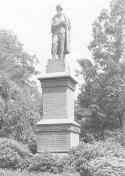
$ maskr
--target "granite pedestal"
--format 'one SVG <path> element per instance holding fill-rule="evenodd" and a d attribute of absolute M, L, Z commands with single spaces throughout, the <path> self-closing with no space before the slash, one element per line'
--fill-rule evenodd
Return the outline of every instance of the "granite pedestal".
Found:
<path fill-rule="evenodd" d="M 54 153 L 64 153 L 68 152 L 71 148 L 77 146 L 79 143 L 79 135 L 80 131 L 79 124 L 75 122 L 74 117 L 74 92 L 76 83 L 77 83 L 75 79 L 64 71 L 62 67 L 59 69 L 64 72 L 59 72 L 57 68 L 57 67 L 59 63 L 59 66 L 63 65 L 62 61 L 58 62 L 52 64 L 48 66 L 48 73 L 43 76 L 39 79 L 41 83 L 43 98 L 43 118 L 42 120 L 38 122 L 36 130 L 37 136 L 38 152 L 48 151 Z M 55 64 L 56 68 L 55 69 L 53 64 Z M 57 70 L 57 72 L 53 71 Z"/>

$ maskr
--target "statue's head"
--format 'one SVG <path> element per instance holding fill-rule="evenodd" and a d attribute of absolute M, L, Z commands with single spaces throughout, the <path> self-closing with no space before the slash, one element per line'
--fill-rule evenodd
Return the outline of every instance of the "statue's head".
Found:
<path fill-rule="evenodd" d="M 61 15 L 60 14 L 62 13 L 63 9 L 61 5 L 59 3 L 56 7 L 57 14 Z"/>

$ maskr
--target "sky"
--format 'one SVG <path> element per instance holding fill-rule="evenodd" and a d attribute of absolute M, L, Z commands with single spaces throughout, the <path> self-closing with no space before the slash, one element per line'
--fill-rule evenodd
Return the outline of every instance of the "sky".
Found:
<path fill-rule="evenodd" d="M 40 62 L 39 65 L 39 69 L 43 74 L 45 71 L 45 65 L 47 64 L 47 60 L 51 58 L 51 36 L 50 29 L 51 19 L 55 13 L 55 8 L 57 4 L 61 4 L 63 6 L 64 12 L 70 19 L 72 28 L 71 31 L 71 52 L 66 59 L 70 66 L 73 71 L 77 68 L 77 59 L 82 58 L 90 58 L 91 56 L 87 48 L 88 45 L 91 40 L 92 36 L 92 24 L 103 8 L 108 8 L 109 4 L 109 0 L 44 0 L 0 0 L 0 29 L 4 29 L 13 31 L 17 36 L 20 41 L 24 44 L 24 49 L 31 54 L 36 54 Z"/>

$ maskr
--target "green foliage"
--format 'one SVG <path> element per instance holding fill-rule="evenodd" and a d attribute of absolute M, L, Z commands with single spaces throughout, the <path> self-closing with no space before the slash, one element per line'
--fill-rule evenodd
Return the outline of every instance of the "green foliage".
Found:
<path fill-rule="evenodd" d="M 0 31 L 0 68 L 1 72 L 6 73 L 7 76 L 11 79 L 18 82 L 19 83 L 21 79 L 22 81 L 27 79 L 30 75 L 35 73 L 35 69 L 34 65 L 36 62 L 37 61 L 35 56 L 31 56 L 27 53 L 24 51 L 23 46 L 18 40 L 16 36 L 16 35 L 9 31 L 1 30 Z"/>
<path fill-rule="evenodd" d="M 82 144 L 70 152 L 69 157 L 71 161 L 72 164 L 80 174 L 81 176 L 85 175 L 86 176 L 114 176 L 116 175 L 123 176 L 125 172 L 125 149 L 120 144 L 110 140 L 106 140 L 105 142 L 97 142 L 93 144 Z"/>
<path fill-rule="evenodd" d="M 32 157 L 30 161 L 29 168 L 28 167 L 29 171 L 45 172 L 55 173 L 59 173 L 63 172 L 64 166 L 64 164 L 62 160 L 57 157 L 47 153 L 40 153 L 42 154 L 37 154 Z"/>
<path fill-rule="evenodd" d="M 122 130 L 118 130 L 120 129 L 116 130 L 112 130 L 114 131 L 106 130 L 104 134 L 104 139 L 107 140 L 107 139 L 115 142 L 120 144 L 120 145 L 124 147 L 125 145 L 125 133 L 124 129 Z"/>
<path fill-rule="evenodd" d="M 28 140 L 28 145 L 29 149 L 32 154 L 36 154 L 37 152 L 37 146 L 36 139 L 32 137 Z"/>
<path fill-rule="evenodd" d="M 32 173 L 25 171 L 22 172 L 18 171 L 4 170 L 0 170 L 0 175 L 3 176 L 41 176 L 41 173 Z M 42 176 L 79 176 L 79 174 L 75 173 L 68 173 L 58 174 L 42 173 Z"/>
<path fill-rule="evenodd" d="M 116 176 L 116 175 L 120 176 L 124 176 L 125 174 L 125 159 L 120 159 L 119 157 L 119 159 L 115 157 L 107 158 L 103 157 L 105 158 L 98 158 L 92 161 L 90 164 L 92 168 L 93 176 Z"/>
<path fill-rule="evenodd" d="M 89 60 L 85 59 L 79 61 L 82 69 L 81 73 L 85 82 L 81 87 L 81 92 L 78 97 L 77 117 L 81 122 L 81 127 L 87 129 L 87 133 L 92 133 L 102 138 L 104 137 L 104 131 L 107 129 L 123 128 L 123 124 L 125 108 L 125 68 L 124 55 L 125 51 L 124 30 L 124 22 L 125 22 L 124 18 L 125 10 L 124 12 L 125 5 L 124 1 L 117 0 L 119 1 L 112 1 L 111 10 L 109 11 L 103 9 L 99 16 L 93 25 L 93 39 L 89 45 L 89 49 L 92 54 L 92 58 L 93 62 Z"/>
<path fill-rule="evenodd" d="M 86 123 L 85 123 L 83 127 L 82 125 L 81 127 L 82 131 L 81 129 L 81 140 L 80 138 L 81 142 L 83 142 L 91 144 L 98 140 L 100 140 L 99 135 L 100 134 L 96 135 L 92 133 L 86 132 L 88 130 L 84 129 L 84 127 L 85 125 L 86 128 Z"/>
<path fill-rule="evenodd" d="M 1 100 L 3 100 L 3 106 L 1 105 L 1 123 L 0 135 L 2 136 L 9 137 L 13 138 L 19 141 L 26 142 L 28 142 L 29 138 L 30 138 L 34 135 L 33 132 L 33 126 L 39 117 L 40 116 L 39 111 L 35 111 L 35 109 L 31 107 L 34 105 L 35 106 L 33 102 L 32 105 L 27 102 L 30 100 L 32 101 L 30 97 L 28 98 L 25 96 L 24 95 L 22 88 L 20 88 L 17 84 L 12 81 L 9 80 L 2 77 L 1 86 L 2 91 L 1 92 Z M 3 92 L 6 92 L 6 100 L 3 96 Z M 4 87 L 5 83 L 6 85 L 7 92 L 3 90 L 6 88 Z"/>
<path fill-rule="evenodd" d="M 12 33 L 8 31 L 0 31 L 0 101 L 0 136 L 4 136 L 6 137 L 13 138 L 24 143 L 28 142 L 30 137 L 31 138 L 35 136 L 33 131 L 34 125 L 40 118 L 41 104 L 41 96 L 37 88 L 36 82 L 31 79 L 36 73 L 36 69 L 35 67 L 37 62 L 37 58 L 34 56 L 29 55 L 29 54 L 24 51 L 23 46 L 18 40 L 16 36 Z"/>
<path fill-rule="evenodd" d="M 26 146 L 25 146 L 22 144 L 17 142 L 17 141 L 10 139 L 5 138 L 1 138 L 0 141 L 0 168 L 4 168 L 15 169 L 19 168 L 23 169 L 28 166 L 26 165 L 28 164 L 27 161 L 29 160 L 26 160 L 30 157 L 30 153 Z"/>

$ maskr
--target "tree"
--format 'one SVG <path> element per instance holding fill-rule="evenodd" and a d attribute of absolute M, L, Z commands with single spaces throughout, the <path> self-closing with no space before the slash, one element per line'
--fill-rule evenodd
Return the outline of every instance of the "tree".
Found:
<path fill-rule="evenodd" d="M 125 34 L 124 30 L 125 18 L 124 20 L 125 12 L 125 1 L 119 1 L 111 1 L 111 11 L 103 10 L 102 11 L 99 16 L 93 25 L 93 39 L 89 46 L 89 50 L 91 51 L 92 55 L 93 62 L 86 60 L 80 60 L 80 64 L 82 68 L 82 75 L 85 80 L 85 84 L 81 88 L 81 92 L 78 98 L 78 117 L 82 119 L 86 118 L 86 123 L 82 120 L 85 128 L 87 123 L 87 129 L 95 133 L 100 133 L 101 136 L 103 136 L 104 130 L 108 128 L 111 129 L 118 128 L 122 128 L 125 114 L 124 115 L 125 109 L 125 65 L 124 58 L 125 48 L 124 50 L 125 43 L 124 34 Z M 89 113 L 89 115 L 86 114 L 86 109 Z"/>
<path fill-rule="evenodd" d="M 28 142 L 34 135 L 33 128 L 36 121 L 40 118 L 41 100 L 41 96 L 37 88 L 35 81 L 31 81 L 32 76 L 37 74 L 37 72 L 35 66 L 37 62 L 37 60 L 36 56 L 32 56 L 25 52 L 22 45 L 14 34 L 8 31 L 0 31 L 0 101 L 1 99 L 0 104 L 1 104 L 0 109 L 0 128 L 1 126 L 0 135 L 3 136 L 10 137 L 23 142 Z"/>
<path fill-rule="evenodd" d="M 20 81 L 27 80 L 30 76 L 36 72 L 34 64 L 38 61 L 37 60 L 36 56 L 32 56 L 25 52 L 23 48 L 23 46 L 17 39 L 16 35 L 15 35 L 9 31 L 0 31 L 0 68 L 1 72 L 6 73 L 7 76 L 11 79 L 18 82 L 18 80 Z"/>

